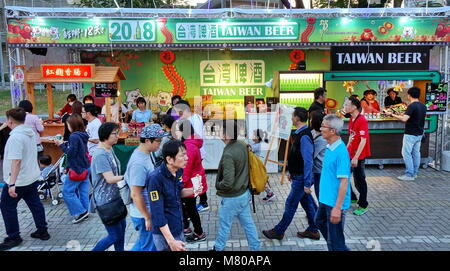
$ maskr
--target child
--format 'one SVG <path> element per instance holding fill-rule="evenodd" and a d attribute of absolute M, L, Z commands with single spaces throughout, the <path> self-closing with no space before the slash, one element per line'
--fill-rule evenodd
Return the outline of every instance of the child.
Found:
<path fill-rule="evenodd" d="M 268 132 L 264 132 L 260 129 L 258 129 L 254 131 L 252 139 L 253 142 L 250 145 L 252 152 L 257 156 L 261 157 L 261 142 L 263 141 L 268 144 L 267 133 Z M 266 187 L 266 195 L 263 199 L 263 201 L 267 202 L 273 200 L 275 196 L 271 188 L 269 183 L 267 183 L 269 187 Z"/>
<path fill-rule="evenodd" d="M 42 179 L 46 179 L 45 178 L 48 174 L 50 171 L 52 167 L 52 159 L 50 156 L 46 155 L 42 155 L 39 159 L 39 163 L 41 170 L 41 175 Z"/>

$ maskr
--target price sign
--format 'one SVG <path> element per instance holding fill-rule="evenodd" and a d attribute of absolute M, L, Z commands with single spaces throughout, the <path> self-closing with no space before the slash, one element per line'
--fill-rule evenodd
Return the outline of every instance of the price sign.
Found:
<path fill-rule="evenodd" d="M 96 97 L 117 97 L 118 91 L 118 87 L 117 83 L 95 83 L 95 93 Z"/>
<path fill-rule="evenodd" d="M 427 83 L 426 88 L 426 92 L 425 103 L 428 112 L 445 113 L 447 108 L 448 94 L 448 83 Z"/>
<path fill-rule="evenodd" d="M 117 42 L 124 41 L 137 41 L 156 41 L 156 32 L 155 21 L 149 20 L 109 20 L 109 40 Z"/>

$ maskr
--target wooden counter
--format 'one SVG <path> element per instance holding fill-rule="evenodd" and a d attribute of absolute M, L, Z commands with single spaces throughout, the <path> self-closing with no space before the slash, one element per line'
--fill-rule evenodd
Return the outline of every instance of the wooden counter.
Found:
<path fill-rule="evenodd" d="M 49 155 L 52 159 L 52 163 L 55 163 L 63 154 L 62 150 L 57 146 L 54 144 L 53 140 L 46 139 L 42 139 L 42 137 L 52 137 L 58 134 L 64 135 L 64 124 L 60 123 L 62 124 L 54 123 L 56 124 L 44 124 L 44 130 L 41 134 L 41 140 L 44 150 L 44 154 Z"/>

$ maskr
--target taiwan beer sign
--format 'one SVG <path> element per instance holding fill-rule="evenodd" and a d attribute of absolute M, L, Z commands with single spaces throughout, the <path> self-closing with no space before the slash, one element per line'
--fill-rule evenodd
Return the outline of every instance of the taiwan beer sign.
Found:
<path fill-rule="evenodd" d="M 98 97 L 103 97 L 101 98 L 109 97 L 113 98 L 114 97 L 118 97 L 118 84 L 116 83 L 95 83 L 95 96 Z"/>
<path fill-rule="evenodd" d="M 41 67 L 42 78 L 51 79 L 81 79 L 92 78 L 95 73 L 95 64 L 42 64 Z"/>
<path fill-rule="evenodd" d="M 430 47 L 426 46 L 344 46 L 340 47 L 332 47 L 331 51 L 332 65 L 331 69 L 334 71 L 361 70 L 429 70 L 429 59 Z"/>

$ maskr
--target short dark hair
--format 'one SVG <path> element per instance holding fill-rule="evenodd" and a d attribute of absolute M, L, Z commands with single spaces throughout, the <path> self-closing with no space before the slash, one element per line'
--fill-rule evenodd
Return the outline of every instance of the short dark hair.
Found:
<path fill-rule="evenodd" d="M 294 116 L 299 118 L 301 122 L 306 122 L 308 119 L 308 110 L 302 107 L 295 107 L 293 114 Z"/>
<path fill-rule="evenodd" d="M 153 142 L 156 138 L 153 137 L 149 138 L 140 137 L 140 139 L 139 137 L 140 143 L 145 143 L 145 140 L 149 139 L 152 144 Z"/>
<path fill-rule="evenodd" d="M 7 119 L 11 119 L 18 123 L 24 124 L 23 123 L 25 122 L 26 114 L 26 113 L 24 109 L 20 107 L 15 107 L 17 108 L 13 108 L 7 111 L 6 110 L 6 115 Z"/>
<path fill-rule="evenodd" d="M 138 97 L 136 100 L 136 105 L 137 107 L 139 103 L 144 103 L 146 105 L 147 104 L 146 100 L 142 97 Z"/>
<path fill-rule="evenodd" d="M 110 136 L 114 130 L 118 130 L 119 128 L 119 127 L 116 123 L 110 122 L 105 122 L 100 126 L 98 131 L 99 141 L 102 142 L 106 141 Z"/>
<path fill-rule="evenodd" d="M 311 123 L 311 128 L 316 131 L 320 131 L 320 128 L 323 121 L 324 115 L 320 110 L 316 110 L 316 111 L 311 112 L 311 118 L 310 125 Z"/>
<path fill-rule="evenodd" d="M 186 149 L 186 146 L 181 141 L 177 140 L 170 140 L 163 145 L 162 151 L 162 155 L 165 163 L 167 163 L 167 159 L 165 158 L 169 157 L 175 159 L 176 156 L 180 150 L 181 149 Z"/>
<path fill-rule="evenodd" d="M 85 132 L 85 126 L 83 120 L 81 116 L 77 114 L 71 114 L 67 120 L 67 124 L 70 125 L 71 130 L 72 128 L 72 133 L 76 132 L 77 131 L 81 132 Z"/>
<path fill-rule="evenodd" d="M 394 92 L 398 97 L 398 92 L 394 90 L 396 89 L 393 88 L 389 88 L 387 91 L 388 96 L 390 93 L 390 92 Z"/>
<path fill-rule="evenodd" d="M 356 98 L 352 96 L 351 95 L 348 99 L 351 103 L 352 105 L 356 106 L 359 111 L 361 111 L 361 102 Z"/>
<path fill-rule="evenodd" d="M 33 106 L 31 102 L 27 100 L 22 100 L 21 102 L 20 100 L 18 107 L 24 108 L 25 112 L 31 113 L 33 110 Z"/>
<path fill-rule="evenodd" d="M 72 102 L 77 101 L 77 98 L 75 94 L 69 94 L 66 99 L 68 102 Z"/>
<path fill-rule="evenodd" d="M 170 128 L 172 128 L 173 124 L 175 121 L 175 119 L 170 115 L 165 115 L 162 119 L 161 124 L 165 125 Z"/>
<path fill-rule="evenodd" d="M 87 103 L 89 104 L 85 104 L 84 106 L 86 113 L 90 113 L 95 117 L 97 117 L 98 113 L 97 110 L 97 106 L 93 104 Z"/>
<path fill-rule="evenodd" d="M 320 88 L 316 88 L 314 91 L 314 99 L 316 100 L 321 96 L 322 96 L 327 92 L 325 88 L 319 87 Z"/>
<path fill-rule="evenodd" d="M 233 140 L 237 140 L 238 136 L 238 131 L 237 120 L 235 119 L 226 119 L 224 120 L 223 121 L 223 132 L 225 137 L 225 134 L 228 138 L 229 139 Z"/>
<path fill-rule="evenodd" d="M 363 95 L 365 96 L 370 94 L 377 95 L 377 92 L 376 91 L 372 89 L 367 89 L 369 90 L 364 91 Z"/>
<path fill-rule="evenodd" d="M 182 110 L 183 111 L 190 111 L 191 109 L 190 110 L 190 105 L 188 101 L 182 99 L 177 103 L 176 107 Z"/>
<path fill-rule="evenodd" d="M 180 101 L 181 100 L 182 100 L 181 96 L 177 95 L 173 96 L 171 99 L 171 103 L 173 107 L 174 105 L 174 100 L 177 99 Z"/>
<path fill-rule="evenodd" d="M 48 166 L 52 164 L 52 160 L 51 156 L 47 155 L 43 155 L 39 158 L 39 162 L 44 165 Z"/>
<path fill-rule="evenodd" d="M 180 120 L 179 125 L 179 129 L 182 133 L 182 139 L 181 139 L 184 143 L 184 140 L 189 138 L 193 136 L 195 133 L 194 129 L 191 122 L 187 119 L 182 119 L 184 120 Z"/>
<path fill-rule="evenodd" d="M 83 99 L 83 104 L 85 104 L 87 100 L 92 100 L 94 103 L 94 98 L 90 95 L 86 95 Z"/>
<path fill-rule="evenodd" d="M 408 89 L 407 94 L 408 94 L 413 98 L 417 99 L 420 98 L 420 92 L 421 92 L 420 88 L 416 87 L 412 87 Z"/>

